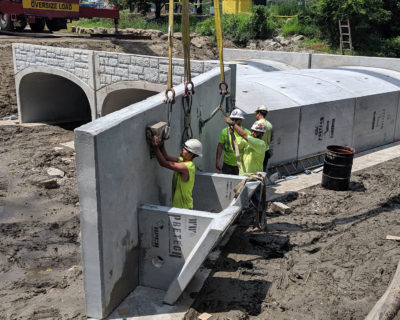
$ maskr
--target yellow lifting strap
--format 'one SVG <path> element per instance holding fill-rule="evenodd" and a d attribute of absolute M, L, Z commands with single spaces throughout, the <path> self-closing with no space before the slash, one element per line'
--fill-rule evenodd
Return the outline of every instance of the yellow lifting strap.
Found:
<path fill-rule="evenodd" d="M 192 84 L 191 81 L 190 55 L 190 34 L 189 11 L 189 0 L 182 0 L 182 41 L 184 57 L 184 73 L 185 91 L 186 89 L 187 84 Z"/>
<path fill-rule="evenodd" d="M 167 88 L 165 92 L 165 98 L 166 102 L 169 100 L 174 101 L 174 95 L 175 97 L 174 91 L 172 88 L 172 61 L 173 39 L 173 28 L 174 18 L 173 13 L 174 15 L 173 8 L 173 0 L 169 0 L 169 18 L 168 23 L 169 21 L 168 34 L 168 41 L 169 47 L 168 54 L 169 62 L 168 73 Z M 168 92 L 172 92 L 172 97 L 168 97 Z"/>
<path fill-rule="evenodd" d="M 216 36 L 220 65 L 221 82 L 220 87 L 220 92 L 221 90 L 221 84 L 225 84 L 225 91 L 227 94 L 227 86 L 225 82 L 224 68 L 223 59 L 223 44 L 222 33 L 221 18 L 220 1 L 218 0 L 214 0 L 214 12 L 215 18 Z"/>

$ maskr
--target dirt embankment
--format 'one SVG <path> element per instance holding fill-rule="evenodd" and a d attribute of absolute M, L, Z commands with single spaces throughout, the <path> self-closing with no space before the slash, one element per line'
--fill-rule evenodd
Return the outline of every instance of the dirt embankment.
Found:
<path fill-rule="evenodd" d="M 400 258 L 400 246 L 398 242 L 385 239 L 386 235 L 400 235 L 400 160 L 396 159 L 353 175 L 350 191 L 342 192 L 329 191 L 317 186 L 304 190 L 285 202 L 294 210 L 290 215 L 268 215 L 268 228 L 266 234 L 251 229 L 252 216 L 245 213 L 240 220 L 239 225 L 222 255 L 213 274 L 208 280 L 185 319 L 195 320 L 204 311 L 213 314 L 212 320 L 221 319 L 274 319 L 278 320 L 295 319 L 364 319 L 390 283 Z M 396 319 L 400 319 L 399 313 Z"/>

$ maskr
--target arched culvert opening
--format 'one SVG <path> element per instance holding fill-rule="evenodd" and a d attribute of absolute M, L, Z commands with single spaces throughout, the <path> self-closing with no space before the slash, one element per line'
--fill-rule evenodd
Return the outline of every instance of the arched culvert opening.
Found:
<path fill-rule="evenodd" d="M 61 76 L 47 73 L 36 72 L 25 75 L 20 81 L 19 90 L 20 115 L 22 122 L 36 122 L 55 123 L 59 124 L 64 123 L 73 123 L 82 124 L 91 121 L 91 112 L 89 100 L 81 87 L 70 80 Z"/>
<path fill-rule="evenodd" d="M 125 107 L 143 100 L 149 97 L 159 93 L 161 91 L 146 90 L 144 89 L 130 88 L 128 89 L 124 89 L 116 90 L 107 95 L 104 101 L 102 109 L 102 116 L 106 115 L 113 112 L 121 109 Z"/>

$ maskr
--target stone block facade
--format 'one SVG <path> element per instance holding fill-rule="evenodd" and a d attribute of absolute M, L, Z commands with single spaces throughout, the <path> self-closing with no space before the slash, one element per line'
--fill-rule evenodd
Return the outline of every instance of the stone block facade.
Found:
<path fill-rule="evenodd" d="M 13 44 L 14 62 L 14 70 L 15 74 L 29 67 L 38 66 L 48 67 L 60 69 L 77 77 L 94 89 L 98 90 L 112 84 L 122 81 L 143 81 L 151 83 L 163 84 L 167 84 L 168 74 L 168 59 L 163 57 L 149 56 L 140 55 L 76 49 L 64 48 L 17 43 Z M 193 78 L 218 66 L 218 62 L 206 61 L 191 61 L 191 74 Z M 183 59 L 173 59 L 173 85 L 178 85 L 184 82 L 184 63 Z"/>
<path fill-rule="evenodd" d="M 89 50 L 71 49 L 27 44 L 13 44 L 14 68 L 14 72 L 15 74 L 29 67 L 38 66 L 38 67 L 42 66 L 62 69 L 74 75 L 90 86 L 92 86 L 91 80 L 92 76 L 91 66 L 93 57 L 93 51 Z"/>

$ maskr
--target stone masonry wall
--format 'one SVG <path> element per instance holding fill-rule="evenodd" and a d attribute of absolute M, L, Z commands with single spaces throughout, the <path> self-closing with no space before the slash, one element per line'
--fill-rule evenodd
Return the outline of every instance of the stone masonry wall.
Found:
<path fill-rule="evenodd" d="M 161 84 L 167 84 L 168 68 L 168 59 L 161 57 L 137 55 L 113 53 L 109 52 L 96 52 L 95 59 L 96 70 L 98 70 L 98 75 L 96 87 L 99 89 L 103 87 L 119 81 L 129 80 L 138 81 L 144 81 Z M 191 61 L 191 76 L 195 77 L 218 66 L 219 65 L 213 62 Z M 173 59 L 173 84 L 176 85 L 183 83 L 184 79 L 184 59 Z"/>
<path fill-rule="evenodd" d="M 52 67 L 62 69 L 76 76 L 88 85 L 92 86 L 91 79 L 90 80 L 91 74 L 90 68 L 93 51 L 87 50 L 62 48 L 19 43 L 13 45 L 14 55 L 14 72 L 17 73 L 28 67 L 37 66 L 41 66 Z"/>
<path fill-rule="evenodd" d="M 108 85 L 121 81 L 144 81 L 152 83 L 167 84 L 168 68 L 168 59 L 161 57 L 116 53 L 97 51 L 63 48 L 26 44 L 13 44 L 14 56 L 14 70 L 15 74 L 26 68 L 33 66 L 43 66 L 61 69 L 76 76 L 96 90 L 98 90 Z M 218 62 L 198 61 L 191 61 L 191 74 L 193 78 L 218 66 Z M 184 77 L 184 63 L 183 59 L 173 59 L 173 84 L 176 85 L 183 83 Z"/>

